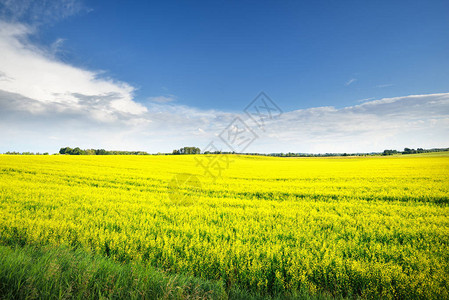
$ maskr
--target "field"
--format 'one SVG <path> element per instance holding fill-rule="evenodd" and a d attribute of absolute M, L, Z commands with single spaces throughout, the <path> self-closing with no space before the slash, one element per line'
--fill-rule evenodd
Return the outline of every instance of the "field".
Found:
<path fill-rule="evenodd" d="M 225 157 L 232 161 L 217 180 L 205 175 L 194 155 L 164 156 L 16 156 L 0 155 L 0 242 L 4 256 L 23 251 L 32 257 L 32 252 L 52 247 L 66 251 L 82 251 L 123 268 L 135 264 L 141 268 L 151 267 L 165 276 L 179 275 L 211 284 L 211 292 L 197 295 L 214 298 L 236 298 L 244 294 L 256 297 L 303 297 L 418 298 L 449 299 L 449 153 L 434 154 L 381 157 L 313 158 L 280 158 L 232 155 Z M 7 263 L 0 264 L 0 282 L 12 273 Z M 173 178 L 195 178 L 180 186 L 173 185 Z M 189 298 L 184 289 L 179 295 L 165 293 L 166 297 Z M 107 297 L 112 297 L 116 291 L 98 289 Z M 0 294 L 10 287 L 0 283 Z M 119 281 L 113 278 L 115 289 L 120 289 Z M 63 288 L 58 296 L 71 295 Z"/>

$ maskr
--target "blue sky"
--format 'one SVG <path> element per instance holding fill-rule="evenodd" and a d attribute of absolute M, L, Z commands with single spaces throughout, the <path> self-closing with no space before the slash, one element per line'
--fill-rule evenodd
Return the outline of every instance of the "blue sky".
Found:
<path fill-rule="evenodd" d="M 328 139 L 329 130 L 304 139 L 300 128 L 326 123 L 316 115 L 316 110 L 332 114 L 327 108 L 338 110 L 335 122 L 341 125 L 341 113 L 351 111 L 358 105 L 382 99 L 400 98 L 405 110 L 397 115 L 408 115 L 407 95 L 419 95 L 431 102 L 449 91 L 449 1 L 194 1 L 154 1 L 80 1 L 42 2 L 41 8 L 31 1 L 0 0 L 1 15 L 5 58 L 8 48 L 18 62 L 30 58 L 32 66 L 0 61 L 0 74 L 12 80 L 0 80 L 0 91 L 16 95 L 5 94 L 3 111 L 17 111 L 32 100 L 46 107 L 39 110 L 57 111 L 67 131 L 48 130 L 45 134 L 33 132 L 32 127 L 54 128 L 46 117 L 28 109 L 32 116 L 20 115 L 29 125 L 20 124 L 21 131 L 6 136 L 0 145 L 0 151 L 17 150 L 40 150 L 57 151 L 57 147 L 74 144 L 87 147 L 112 147 L 116 149 L 142 148 L 151 152 L 167 151 L 187 143 L 200 146 L 215 137 L 233 116 L 242 114 L 242 110 L 261 91 L 265 91 L 288 116 L 297 113 L 287 129 L 281 122 L 271 127 L 285 128 L 275 133 L 259 132 L 260 139 L 247 151 L 286 152 L 379 151 L 388 148 L 411 146 L 430 147 L 447 145 L 447 101 L 432 109 L 426 119 L 418 120 L 414 117 L 400 122 L 428 122 L 438 118 L 438 131 L 428 127 L 420 139 L 410 132 L 381 133 L 401 126 L 390 124 L 389 110 L 367 113 L 379 117 L 372 123 L 385 124 L 382 131 L 367 130 L 363 136 L 345 129 Z M 74 114 L 75 106 L 89 112 L 97 110 L 92 121 L 107 132 L 119 132 L 120 138 L 108 135 L 103 141 L 81 126 L 68 127 L 90 116 Z M 71 68 L 74 77 L 63 82 L 63 70 L 57 81 L 43 80 L 52 77 L 45 63 Z M 135 137 L 131 140 L 124 138 L 117 120 L 139 127 L 128 128 Z M 363 118 L 355 117 L 349 127 L 357 127 Z M 306 110 L 315 117 L 296 118 Z M 3 120 L 3 127 L 10 127 L 15 119 Z M 22 74 L 35 74 L 33 78 L 45 78 L 35 82 Z M 28 49 L 21 60 L 17 49 Z M 188 129 L 179 137 L 179 124 Z M 68 138 L 62 133 L 79 128 Z M 78 83 L 76 72 L 87 76 Z M 35 137 L 28 143 L 20 141 L 31 135 Z M 115 93 L 109 100 L 103 97 Z M 30 81 L 37 86 L 31 90 Z M 345 135 L 342 141 L 334 138 Z M 29 100 L 19 99 L 18 94 Z"/>
<path fill-rule="evenodd" d="M 157 2 L 143 1 L 132 3 L 121 1 L 97 1 L 84 4 L 92 10 L 45 27 L 40 37 L 43 44 L 50 43 L 59 38 L 65 39 L 63 57 L 66 61 L 92 69 L 106 70 L 108 75 L 138 87 L 135 100 L 142 101 L 148 97 L 169 94 L 177 95 L 178 102 L 202 108 L 240 110 L 242 102 L 246 102 L 262 90 L 270 94 L 287 110 L 317 106 L 333 105 L 339 107 L 354 104 L 361 99 L 400 96 L 412 94 L 447 92 L 449 76 L 449 1 L 213 1 L 181 2 L 163 1 Z M 352 79 L 356 80 L 349 85 L 345 85 Z"/>

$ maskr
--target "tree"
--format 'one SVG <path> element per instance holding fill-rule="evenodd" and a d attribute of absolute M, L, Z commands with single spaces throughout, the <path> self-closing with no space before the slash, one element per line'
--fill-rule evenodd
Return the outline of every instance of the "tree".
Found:
<path fill-rule="evenodd" d="M 384 150 L 382 154 L 382 155 L 386 156 L 387 155 L 391 155 L 396 154 L 399 152 L 396 150 Z"/>
<path fill-rule="evenodd" d="M 403 154 L 412 154 L 417 153 L 416 150 L 408 148 L 404 148 Z"/>
<path fill-rule="evenodd" d="M 74 155 L 84 155 L 86 154 L 84 150 L 83 150 L 78 147 L 77 147 L 73 149 L 71 154 Z"/>
<path fill-rule="evenodd" d="M 59 152 L 61 154 L 71 154 L 72 150 L 70 147 L 64 147 L 66 148 L 61 148 Z"/>
<path fill-rule="evenodd" d="M 173 154 L 175 155 L 182 154 L 200 154 L 201 152 L 200 148 L 196 147 L 184 147 L 178 150 L 173 150 Z"/>
<path fill-rule="evenodd" d="M 96 149 L 95 152 L 96 155 L 106 155 L 107 153 L 105 149 Z"/>

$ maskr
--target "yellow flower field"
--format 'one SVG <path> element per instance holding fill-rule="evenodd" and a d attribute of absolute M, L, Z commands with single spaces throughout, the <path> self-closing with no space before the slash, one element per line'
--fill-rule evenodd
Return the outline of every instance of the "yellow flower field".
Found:
<path fill-rule="evenodd" d="M 226 288 L 236 286 L 251 291 L 261 291 L 273 295 L 305 290 L 312 294 L 324 292 L 337 296 L 360 296 L 364 298 L 449 298 L 449 155 L 445 153 L 383 157 L 313 158 L 283 158 L 229 155 L 230 164 L 216 181 L 205 174 L 194 155 L 162 156 L 18 156 L 0 155 L 0 243 L 10 245 L 65 245 L 92 250 L 121 262 L 132 260 L 139 261 L 173 273 L 181 273 L 223 282 Z M 194 174 L 200 185 L 180 185 L 177 191 L 169 184 L 177 174 Z M 180 202 L 178 195 L 186 196 Z"/>

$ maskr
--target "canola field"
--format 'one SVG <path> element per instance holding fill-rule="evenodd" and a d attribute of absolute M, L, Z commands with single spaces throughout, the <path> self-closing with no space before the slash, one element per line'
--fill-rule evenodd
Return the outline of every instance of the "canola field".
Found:
<path fill-rule="evenodd" d="M 340 297 L 382 298 L 409 299 L 414 298 L 449 299 L 449 153 L 380 157 L 316 158 L 283 158 L 231 155 L 229 167 L 223 170 L 221 177 L 215 180 L 206 175 L 193 155 L 165 156 L 17 156 L 0 155 L 0 245 L 65 245 L 107 256 L 118 262 L 134 261 L 153 266 L 172 274 L 184 274 L 219 282 L 228 290 L 234 287 L 267 295 L 290 295 L 297 291 L 305 291 L 311 295 L 323 293 Z M 172 183 L 177 174 L 193 174 L 194 184 L 180 184 L 178 191 Z"/>

